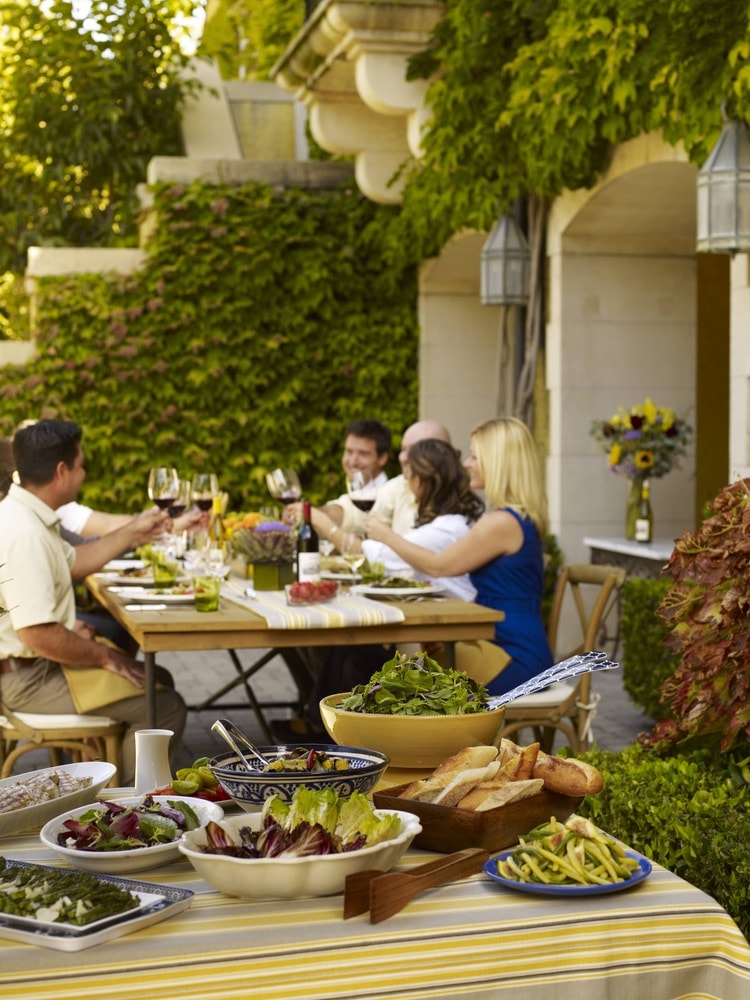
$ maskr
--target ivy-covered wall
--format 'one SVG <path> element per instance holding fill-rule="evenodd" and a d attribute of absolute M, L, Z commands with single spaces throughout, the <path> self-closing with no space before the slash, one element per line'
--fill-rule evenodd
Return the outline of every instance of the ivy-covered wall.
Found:
<path fill-rule="evenodd" d="M 418 414 L 416 270 L 393 267 L 393 228 L 398 210 L 371 205 L 350 184 L 333 191 L 282 190 L 257 183 L 214 186 L 196 182 L 188 186 L 160 185 L 154 191 L 155 223 L 146 267 L 129 275 L 83 275 L 46 279 L 40 284 L 37 358 L 24 369 L 0 369 L 0 433 L 8 435 L 22 418 L 56 415 L 82 424 L 88 473 L 81 498 L 102 510 L 138 509 L 146 503 L 146 477 L 152 464 L 175 464 L 183 476 L 199 470 L 216 471 L 235 509 L 268 502 L 264 473 L 279 464 L 297 467 L 309 497 L 316 503 L 340 491 L 342 430 L 354 417 L 377 417 L 390 426 L 396 438 Z"/>

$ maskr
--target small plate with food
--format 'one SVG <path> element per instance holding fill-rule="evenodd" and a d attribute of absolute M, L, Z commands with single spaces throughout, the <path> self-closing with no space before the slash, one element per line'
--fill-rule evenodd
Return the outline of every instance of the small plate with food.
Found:
<path fill-rule="evenodd" d="M 404 597 L 419 595 L 424 596 L 441 593 L 440 587 L 428 581 L 420 581 L 412 578 L 395 576 L 393 577 L 385 577 L 375 582 L 354 586 L 353 591 L 369 597 L 391 598 Z"/>
<path fill-rule="evenodd" d="M 627 849 L 620 843 L 582 816 L 572 815 L 564 823 L 553 817 L 521 836 L 517 845 L 488 860 L 483 870 L 493 881 L 516 891 L 545 895 L 570 896 L 604 894 L 628 889 L 644 880 L 652 871 L 651 863 L 643 856 Z"/>
<path fill-rule="evenodd" d="M 110 587 L 111 592 L 131 603 L 169 603 L 173 604 L 192 603 L 194 599 L 194 592 L 192 586 L 188 584 L 183 585 L 179 584 L 171 587 L 154 588 L 138 587 Z"/>

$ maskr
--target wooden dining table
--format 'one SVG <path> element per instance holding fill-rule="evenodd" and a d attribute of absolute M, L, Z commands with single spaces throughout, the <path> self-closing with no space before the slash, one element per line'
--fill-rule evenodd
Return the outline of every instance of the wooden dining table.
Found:
<path fill-rule="evenodd" d="M 3 995 L 21 1000 L 78 1000 L 95 997 L 123 1000 L 149 996 L 167 1000 L 249 1000 L 418 1000 L 465 997 L 480 1000 L 676 1000 L 682 998 L 733 1000 L 750 995 L 750 947 L 731 918 L 714 899 L 658 865 L 638 886 L 612 894 L 565 897 L 531 895 L 507 889 L 483 873 L 426 891 L 389 919 L 372 925 L 367 914 L 343 920 L 343 894 L 317 898 L 257 901 L 224 896 L 198 877 L 187 859 L 126 877 L 194 893 L 188 907 L 165 920 L 83 950 L 58 951 L 35 944 L 0 939 L 0 979 Z M 17 861 L 68 866 L 40 842 L 38 832 L 30 831 L 0 840 L 0 856 Z M 412 848 L 396 867 L 404 871 L 435 856 Z"/>
<path fill-rule="evenodd" d="M 265 619 L 251 608 L 222 597 L 218 611 L 205 613 L 196 611 L 192 604 L 174 604 L 161 609 L 145 604 L 134 610 L 122 588 L 112 588 L 106 575 L 94 574 L 86 579 L 86 584 L 93 597 L 102 604 L 138 643 L 143 653 L 147 726 L 157 726 L 155 690 L 155 661 L 157 653 L 202 650 L 273 649 L 306 646 L 342 646 L 369 644 L 442 643 L 448 652 L 447 663 L 451 662 L 450 653 L 456 642 L 462 640 L 493 639 L 496 622 L 503 620 L 503 613 L 455 598 L 424 596 L 417 600 L 397 600 L 388 603 L 402 611 L 403 621 L 389 623 L 316 628 L 287 628 L 270 627 Z"/>

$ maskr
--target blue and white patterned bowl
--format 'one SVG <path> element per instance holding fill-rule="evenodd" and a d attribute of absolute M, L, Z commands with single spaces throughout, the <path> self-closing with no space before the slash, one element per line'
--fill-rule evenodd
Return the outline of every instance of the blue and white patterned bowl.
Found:
<path fill-rule="evenodd" d="M 248 771 L 236 753 L 229 751 L 210 760 L 211 771 L 237 804 L 247 811 L 254 811 L 261 808 L 265 799 L 275 793 L 285 800 L 290 800 L 296 788 L 301 785 L 314 789 L 332 787 L 343 797 L 349 796 L 356 790 L 367 796 L 375 787 L 389 763 L 389 757 L 378 751 L 334 744 L 316 744 L 300 742 L 296 744 L 257 747 L 263 757 L 270 761 L 289 755 L 299 747 L 325 752 L 329 755 L 345 759 L 348 765 L 346 770 L 311 772 L 299 771 L 275 772 Z"/>

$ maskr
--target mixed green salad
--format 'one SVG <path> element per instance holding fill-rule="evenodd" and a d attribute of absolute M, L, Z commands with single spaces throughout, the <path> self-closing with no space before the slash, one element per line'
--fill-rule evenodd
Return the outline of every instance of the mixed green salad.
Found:
<path fill-rule="evenodd" d="M 485 711 L 489 695 L 485 687 L 472 679 L 464 672 L 442 666 L 426 654 L 413 656 L 398 653 L 364 684 L 356 686 L 339 706 L 342 710 L 371 714 L 410 715 L 453 715 L 475 713 Z"/>
<path fill-rule="evenodd" d="M 372 846 L 396 836 L 400 829 L 400 817 L 395 813 L 378 813 L 367 797 L 357 791 L 348 797 L 342 797 L 333 788 L 313 789 L 301 785 L 295 791 L 290 802 L 276 794 L 266 799 L 262 808 L 260 830 L 254 831 L 248 827 L 240 828 L 238 842 L 218 823 L 211 821 L 206 826 L 206 845 L 200 849 L 204 853 L 225 855 L 241 858 L 303 857 L 343 853 Z"/>
<path fill-rule="evenodd" d="M 169 800 L 165 803 L 156 801 L 148 794 L 137 804 L 101 801 L 77 817 L 65 820 L 56 840 L 61 846 L 84 851 L 105 852 L 122 851 L 156 846 L 179 840 L 183 832 L 198 828 L 202 822 L 189 803 L 183 800 Z"/>

